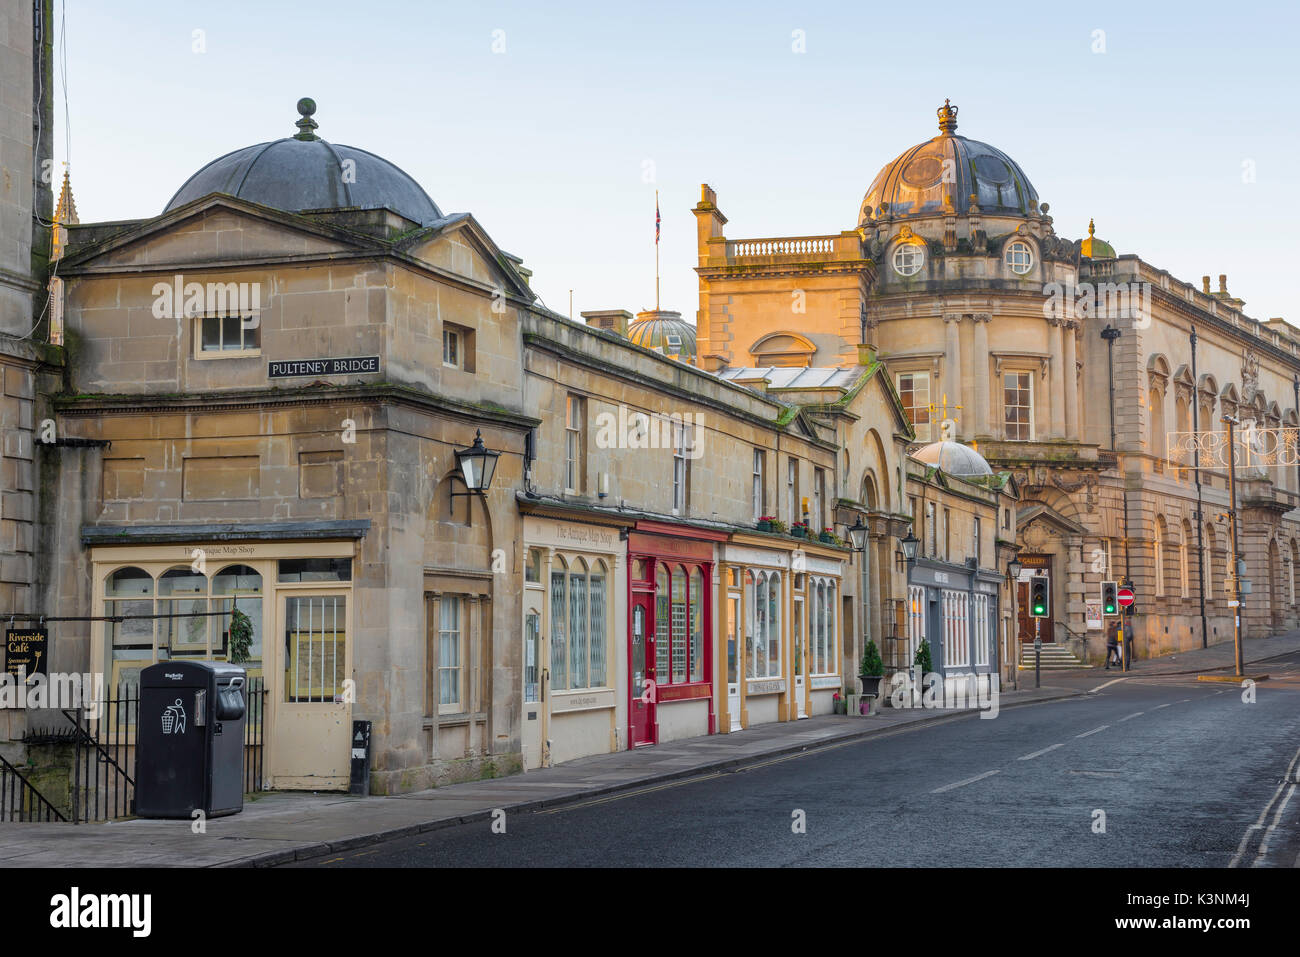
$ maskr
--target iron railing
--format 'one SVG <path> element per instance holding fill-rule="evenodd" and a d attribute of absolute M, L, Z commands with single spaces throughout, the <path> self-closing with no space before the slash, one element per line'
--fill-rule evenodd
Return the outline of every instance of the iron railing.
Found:
<path fill-rule="evenodd" d="M 66 817 L 37 791 L 18 768 L 0 756 L 0 822 L 44 822 L 67 821 Z"/>

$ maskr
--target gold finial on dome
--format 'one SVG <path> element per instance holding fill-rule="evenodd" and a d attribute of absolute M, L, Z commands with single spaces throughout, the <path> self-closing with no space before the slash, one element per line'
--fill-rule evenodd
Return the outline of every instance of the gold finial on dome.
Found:
<path fill-rule="evenodd" d="M 1091 217 L 1090 219 L 1088 231 L 1090 240 L 1093 239 L 1095 232 L 1095 225 L 1094 221 Z"/>
<path fill-rule="evenodd" d="M 958 107 L 950 105 L 950 99 L 945 99 L 945 105 L 937 110 L 937 114 L 939 118 L 939 128 L 942 134 L 950 134 L 956 130 L 957 126 L 956 120 L 958 112 Z"/>

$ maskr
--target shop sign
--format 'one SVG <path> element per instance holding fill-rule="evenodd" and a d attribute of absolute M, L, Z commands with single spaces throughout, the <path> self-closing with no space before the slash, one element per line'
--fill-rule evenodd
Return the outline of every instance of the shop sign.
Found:
<path fill-rule="evenodd" d="M 43 629 L 7 629 L 6 634 L 6 645 L 5 668 L 7 673 L 16 676 L 24 672 L 29 677 L 38 673 L 48 676 L 49 672 L 48 649 L 48 632 Z"/>
<path fill-rule="evenodd" d="M 711 687 L 707 684 L 696 684 L 698 685 L 671 686 L 656 685 L 656 697 L 659 702 L 678 700 L 684 700 L 711 697 Z"/>
<path fill-rule="evenodd" d="M 277 378 L 375 373 L 379 372 L 379 356 L 372 356 L 290 360 L 273 360 L 268 362 L 268 378 Z"/>
<path fill-rule="evenodd" d="M 786 683 L 784 679 L 775 679 L 773 680 L 766 680 L 748 681 L 746 687 L 746 695 L 757 695 L 786 692 Z"/>

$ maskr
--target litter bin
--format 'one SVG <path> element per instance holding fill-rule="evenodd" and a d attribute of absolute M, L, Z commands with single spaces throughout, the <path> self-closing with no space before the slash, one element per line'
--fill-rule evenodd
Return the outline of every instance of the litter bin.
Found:
<path fill-rule="evenodd" d="M 197 808 L 209 817 L 238 813 L 243 808 L 243 756 L 245 717 L 245 668 L 218 662 L 172 660 L 145 668 L 141 671 L 136 754 L 135 813 L 141 817 L 190 819 Z"/>

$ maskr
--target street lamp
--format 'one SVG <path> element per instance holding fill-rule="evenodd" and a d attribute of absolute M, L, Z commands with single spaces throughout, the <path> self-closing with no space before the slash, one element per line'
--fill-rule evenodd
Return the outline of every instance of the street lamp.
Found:
<path fill-rule="evenodd" d="M 490 486 L 500 452 L 489 450 L 484 446 L 481 436 L 481 430 L 476 430 L 476 437 L 471 448 L 456 450 L 455 455 L 466 487 L 472 492 L 486 492 Z"/>
<path fill-rule="evenodd" d="M 905 559 L 910 566 L 916 561 L 919 539 L 914 535 L 914 531 L 909 527 L 907 536 L 899 541 L 902 548 Z"/>
<path fill-rule="evenodd" d="M 856 519 L 855 524 L 848 529 L 848 534 L 853 552 L 864 553 L 869 529 L 862 521 L 861 514 Z"/>
<path fill-rule="evenodd" d="M 1017 599 L 1016 590 L 1023 564 L 1016 555 L 1007 564 L 1008 575 L 1010 580 L 1010 595 L 1013 617 L 1018 617 L 1015 605 Z M 1011 675 L 1013 687 L 1018 691 L 1018 668 L 1015 663 L 1011 661 L 1012 648 L 1006 647 L 1007 664 L 1012 668 Z M 1018 654 L 1019 638 L 1017 625 L 1017 636 L 1016 643 Z"/>
<path fill-rule="evenodd" d="M 1022 567 L 1021 561 L 1017 557 L 1011 559 L 1007 567 L 1009 577 L 1014 581 L 1018 581 Z"/>

